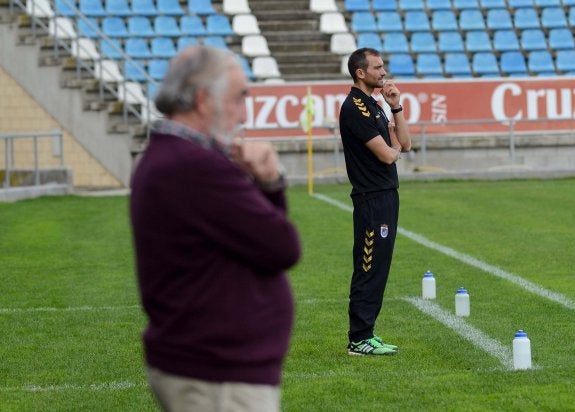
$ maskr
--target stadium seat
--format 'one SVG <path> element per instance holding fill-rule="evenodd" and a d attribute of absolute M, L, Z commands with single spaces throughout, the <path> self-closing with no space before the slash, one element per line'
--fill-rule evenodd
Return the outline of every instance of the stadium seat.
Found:
<path fill-rule="evenodd" d="M 386 11 L 397 11 L 397 8 L 396 1 L 384 0 L 372 0 L 372 9 L 377 12 Z"/>
<path fill-rule="evenodd" d="M 129 35 L 139 37 L 154 37 L 156 34 L 153 29 L 152 24 L 148 18 L 144 16 L 134 16 L 129 18 L 128 19 L 128 31 Z"/>
<path fill-rule="evenodd" d="M 55 38 L 62 39 L 73 39 L 77 37 L 77 34 L 73 24 L 72 20 L 66 17 L 56 17 L 49 20 L 49 24 L 48 31 L 51 36 Z"/>
<path fill-rule="evenodd" d="M 357 38 L 357 47 L 360 48 L 365 48 L 363 47 L 372 48 L 381 51 L 383 48 L 382 44 L 382 40 L 379 33 L 371 32 L 364 33 L 360 33 Z"/>
<path fill-rule="evenodd" d="M 249 61 L 245 57 L 241 56 L 239 57 L 242 68 L 242 69 L 246 77 L 250 80 L 254 80 L 255 76 L 251 68 Z"/>
<path fill-rule="evenodd" d="M 181 17 L 180 22 L 180 30 L 183 36 L 204 36 L 208 34 L 205 28 L 202 20 L 200 16 L 194 15 L 186 15 Z"/>
<path fill-rule="evenodd" d="M 96 62 L 94 67 L 95 77 L 101 81 L 110 83 L 121 82 L 124 80 L 124 77 L 120 71 L 119 67 L 116 61 L 112 60 L 101 60 L 103 61 Z"/>
<path fill-rule="evenodd" d="M 335 0 L 310 0 L 310 10 L 317 13 L 330 12 L 337 12 L 338 10 Z"/>
<path fill-rule="evenodd" d="M 433 10 L 431 11 L 440 10 L 451 10 L 452 6 L 450 0 L 427 0 L 426 5 L 428 10 Z"/>
<path fill-rule="evenodd" d="M 562 0 L 534 0 L 534 5 L 537 7 L 560 7 L 562 6 L 561 1 Z"/>
<path fill-rule="evenodd" d="M 575 49 L 575 44 L 573 34 L 570 29 L 563 28 L 561 29 L 551 29 L 548 34 L 548 41 L 550 49 L 554 50 L 569 49 Z"/>
<path fill-rule="evenodd" d="M 93 40 L 88 38 L 80 38 L 71 43 L 71 55 L 79 59 L 86 60 L 97 60 L 101 59 L 101 56 L 97 49 L 95 44 Z"/>
<path fill-rule="evenodd" d="M 388 32 L 383 37 L 383 45 L 382 50 L 386 53 L 409 53 L 409 43 L 406 36 L 403 32 Z"/>
<path fill-rule="evenodd" d="M 228 49 L 228 47 L 227 43 L 224 38 L 225 37 L 219 36 L 207 36 L 203 38 L 203 43 L 204 45 L 223 49 Z"/>
<path fill-rule="evenodd" d="M 463 40 L 460 33 L 456 31 L 452 32 L 440 32 L 438 36 L 438 48 L 439 52 L 464 52 L 465 50 Z"/>
<path fill-rule="evenodd" d="M 493 47 L 495 51 L 503 52 L 504 51 L 520 51 L 519 42 L 517 36 L 514 31 L 510 30 L 498 30 L 494 32 L 493 39 Z"/>
<path fill-rule="evenodd" d="M 425 10 L 425 8 L 423 0 L 399 0 L 398 8 L 401 10 L 405 11 L 416 10 L 421 11 Z"/>
<path fill-rule="evenodd" d="M 134 59 L 147 59 L 152 57 L 148 44 L 147 39 L 137 37 L 127 38 L 124 48 L 125 53 L 130 57 Z"/>
<path fill-rule="evenodd" d="M 344 8 L 344 10 L 348 12 L 369 11 L 370 9 L 370 5 L 369 0 L 344 0 L 343 4 Z"/>
<path fill-rule="evenodd" d="M 320 31 L 323 33 L 327 33 L 329 34 L 341 32 L 348 32 L 347 24 L 346 23 L 343 14 L 336 12 L 328 12 L 320 14 Z"/>
<path fill-rule="evenodd" d="M 157 9 L 159 14 L 161 15 L 180 16 L 184 15 L 184 11 L 181 5 L 179 0 L 157 0 Z"/>
<path fill-rule="evenodd" d="M 536 29 L 540 27 L 539 17 L 535 9 L 531 8 L 520 8 L 515 10 L 514 19 L 514 25 L 516 29 Z"/>
<path fill-rule="evenodd" d="M 533 8 L 534 4 L 533 1 L 535 0 L 508 0 L 508 4 L 510 8 L 514 9 L 525 8 Z"/>
<path fill-rule="evenodd" d="M 421 76 L 426 77 L 443 76 L 443 67 L 441 61 L 440 56 L 434 53 L 425 53 L 417 55 L 416 66 L 417 73 Z"/>
<path fill-rule="evenodd" d="M 55 0 L 54 10 L 54 14 L 57 16 L 61 16 L 66 17 L 76 16 L 76 12 L 68 3 L 63 0 Z"/>
<path fill-rule="evenodd" d="M 260 56 L 254 58 L 252 62 L 252 70 L 256 79 L 280 78 L 281 74 L 278 67 L 277 61 L 273 57 L 269 56 Z"/>
<path fill-rule="evenodd" d="M 124 76 L 128 81 L 132 81 L 141 82 L 146 81 L 147 73 L 145 65 L 143 61 L 131 60 L 125 60 L 123 67 Z"/>
<path fill-rule="evenodd" d="M 107 13 L 103 5 L 101 0 L 79 0 L 79 8 L 80 12 L 86 16 L 91 17 L 103 17 L 107 15 Z"/>
<path fill-rule="evenodd" d="M 466 33 L 466 38 L 465 47 L 468 52 L 491 52 L 492 50 L 491 39 L 490 41 L 489 34 L 485 31 L 471 31 Z"/>
<path fill-rule="evenodd" d="M 191 14 L 204 15 L 208 15 L 216 13 L 211 0 L 188 0 L 188 9 Z"/>
<path fill-rule="evenodd" d="M 575 6 L 575 0 L 562 0 L 563 5 L 564 7 Z"/>
<path fill-rule="evenodd" d="M 151 40 L 151 45 L 150 49 L 151 53 L 154 58 L 165 58 L 169 59 L 175 56 L 177 52 L 176 48 L 172 39 L 167 37 L 156 37 Z"/>
<path fill-rule="evenodd" d="M 528 58 L 528 70 L 533 73 L 541 75 L 542 74 L 546 75 L 550 73 L 555 73 L 555 68 L 551 54 L 547 51 L 534 51 L 529 53 Z"/>
<path fill-rule="evenodd" d="M 411 44 L 411 51 L 414 53 L 433 53 L 437 52 L 436 42 L 434 36 L 431 32 L 414 32 L 411 37 L 410 46 Z"/>
<path fill-rule="evenodd" d="M 541 23 L 542 27 L 546 29 L 557 28 L 566 28 L 568 27 L 566 18 L 562 8 L 554 7 L 550 7 L 546 8 L 543 8 L 541 14 Z"/>
<path fill-rule="evenodd" d="M 129 33 L 124 20 L 120 17 L 107 17 L 102 20 L 102 30 L 105 35 L 112 38 L 121 37 L 128 37 Z"/>
<path fill-rule="evenodd" d="M 199 44 L 198 37 L 184 36 L 178 38 L 176 48 L 177 46 L 177 52 L 179 52 L 185 48 L 192 45 L 196 45 Z"/>
<path fill-rule="evenodd" d="M 568 22 L 570 27 L 575 27 L 575 6 L 571 6 L 568 13 Z"/>
<path fill-rule="evenodd" d="M 123 102 L 134 105 L 135 104 L 147 104 L 147 99 L 144 94 L 143 89 L 141 83 L 137 82 L 122 82 L 118 87 L 118 99 Z"/>
<path fill-rule="evenodd" d="M 267 41 L 265 37 L 259 34 L 253 35 L 247 35 L 242 38 L 242 43 L 241 49 L 242 55 L 250 57 L 261 56 L 268 56 L 271 54 L 268 45 Z"/>
<path fill-rule="evenodd" d="M 431 29 L 429 20 L 427 14 L 423 11 L 406 11 L 405 16 L 404 27 L 406 31 L 412 32 L 419 31 L 430 31 Z"/>
<path fill-rule="evenodd" d="M 154 21 L 154 30 L 156 36 L 165 37 L 177 37 L 182 34 L 177 21 L 175 17 L 171 16 L 157 16 Z"/>
<path fill-rule="evenodd" d="M 483 15 L 480 10 L 476 9 L 467 9 L 461 11 L 459 15 L 459 24 L 460 28 L 464 31 L 477 30 L 485 30 L 486 27 Z"/>
<path fill-rule="evenodd" d="M 213 14 L 206 17 L 206 29 L 209 35 L 232 36 L 234 33 L 232 28 L 228 17 L 224 15 L 217 14 Z"/>
<path fill-rule="evenodd" d="M 493 9 L 506 8 L 507 6 L 505 0 L 479 0 L 480 6 L 481 8 L 486 9 Z"/>
<path fill-rule="evenodd" d="M 110 16 L 127 17 L 132 15 L 132 11 L 129 5 L 128 0 L 106 0 L 105 7 L 106 13 Z"/>
<path fill-rule="evenodd" d="M 375 19 L 375 15 L 368 11 L 369 12 L 353 12 L 351 20 L 351 27 L 352 31 L 359 33 L 364 32 L 377 32 L 377 24 Z"/>
<path fill-rule="evenodd" d="M 445 74 L 455 77 L 467 77 L 471 76 L 471 70 L 468 58 L 466 54 L 462 53 L 446 53 L 445 55 L 444 70 Z"/>
<path fill-rule="evenodd" d="M 357 46 L 354 35 L 350 33 L 335 33 L 331 35 L 330 44 L 330 51 L 335 54 L 340 55 L 344 55 L 352 53 L 353 51 L 357 49 Z"/>
<path fill-rule="evenodd" d="M 511 75 L 527 75 L 527 68 L 524 55 L 520 52 L 514 51 L 508 52 L 503 52 L 500 57 L 500 62 L 501 70 L 502 74 Z"/>
<path fill-rule="evenodd" d="M 51 4 L 49 0 L 28 0 L 26 3 L 26 10 L 27 14 L 34 17 L 43 18 L 49 18 L 54 16 L 55 14 Z"/>
<path fill-rule="evenodd" d="M 449 31 L 458 30 L 457 20 L 453 11 L 449 10 L 440 10 L 432 12 L 432 29 L 436 31 Z"/>
<path fill-rule="evenodd" d="M 379 32 L 385 33 L 399 31 L 403 31 L 403 26 L 401 17 L 398 12 L 392 11 L 382 11 L 377 13 L 377 28 Z"/>
<path fill-rule="evenodd" d="M 233 17 L 232 22 L 232 28 L 235 34 L 242 36 L 246 35 L 255 34 L 259 34 L 261 33 L 257 19 L 253 14 L 238 14 Z"/>
<path fill-rule="evenodd" d="M 506 9 L 490 9 L 487 13 L 487 28 L 494 30 L 509 30 L 513 29 L 513 25 L 509 11 Z"/>
<path fill-rule="evenodd" d="M 556 55 L 556 64 L 557 70 L 564 73 L 567 72 L 571 72 L 575 71 L 575 50 L 559 50 Z"/>
<path fill-rule="evenodd" d="M 478 1 L 479 0 L 453 0 L 453 7 L 457 10 L 477 9 L 479 8 Z"/>
<path fill-rule="evenodd" d="M 121 41 L 118 39 L 111 39 L 107 40 L 102 38 L 100 41 L 100 52 L 102 56 L 106 59 L 113 60 L 118 60 L 123 58 L 122 54 L 123 52 L 123 47 Z"/>
<path fill-rule="evenodd" d="M 406 53 L 390 54 L 388 66 L 390 72 L 392 76 L 397 77 L 415 77 L 415 67 L 411 55 Z"/>
<path fill-rule="evenodd" d="M 520 39 L 520 43 L 521 47 L 524 51 L 543 50 L 547 50 L 547 43 L 545 35 L 542 30 L 538 29 L 527 29 L 522 31 Z"/>
<path fill-rule="evenodd" d="M 497 60 L 494 54 L 490 52 L 478 52 L 473 55 L 472 60 L 472 69 L 475 74 L 483 76 L 486 75 L 499 75 L 499 69 L 498 65 Z"/>
<path fill-rule="evenodd" d="M 95 18 L 89 18 L 78 18 L 77 23 L 78 32 L 80 37 L 93 38 L 98 38 L 100 35 L 98 31 L 100 29 L 98 19 L 94 17 Z"/>
<path fill-rule="evenodd" d="M 169 59 L 151 59 L 148 64 L 148 73 L 151 78 L 159 81 L 163 80 L 168 70 L 169 64 Z"/>
<path fill-rule="evenodd" d="M 222 9 L 224 14 L 231 15 L 242 14 L 246 14 L 251 13 L 251 10 L 247 0 L 223 0 Z"/>
<path fill-rule="evenodd" d="M 132 16 L 145 16 L 152 17 L 157 15 L 158 13 L 157 9 L 153 0 L 131 0 Z"/>

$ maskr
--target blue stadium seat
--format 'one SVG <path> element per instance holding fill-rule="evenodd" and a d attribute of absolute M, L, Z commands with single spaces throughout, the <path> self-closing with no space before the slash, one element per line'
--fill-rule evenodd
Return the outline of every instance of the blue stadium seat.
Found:
<path fill-rule="evenodd" d="M 85 16 L 92 17 L 103 17 L 107 15 L 107 13 L 101 1 L 102 0 L 79 0 L 79 9 Z"/>
<path fill-rule="evenodd" d="M 539 18 L 538 14 L 534 8 L 520 8 L 515 10 L 514 19 L 514 25 L 516 29 L 535 29 L 540 27 Z"/>
<path fill-rule="evenodd" d="M 533 8 L 534 4 L 533 1 L 535 0 L 508 0 L 508 3 L 509 7 L 513 9 L 517 8 Z"/>
<path fill-rule="evenodd" d="M 502 30 L 506 29 L 511 30 L 513 26 L 510 14 L 507 9 L 490 9 L 487 14 L 487 28 L 494 30 Z"/>
<path fill-rule="evenodd" d="M 524 51 L 543 50 L 547 50 L 547 43 L 545 35 L 542 30 L 538 29 L 527 29 L 522 31 L 520 39 L 520 43 L 521 47 Z"/>
<path fill-rule="evenodd" d="M 445 55 L 444 68 L 445 74 L 455 77 L 467 77 L 471 76 L 471 70 L 468 58 L 466 54 L 462 53 L 446 53 Z"/>
<path fill-rule="evenodd" d="M 385 33 L 389 32 L 398 31 L 403 31 L 403 26 L 401 16 L 397 12 L 383 11 L 377 13 L 377 25 L 378 31 Z"/>
<path fill-rule="evenodd" d="M 155 16 L 158 14 L 157 9 L 153 0 L 131 0 L 132 15 L 137 16 Z"/>
<path fill-rule="evenodd" d="M 186 15 L 181 17 L 180 22 L 180 28 L 182 35 L 187 36 L 204 36 L 208 34 L 205 28 L 202 20 L 200 16 L 194 15 Z"/>
<path fill-rule="evenodd" d="M 399 0 L 399 4 L 398 5 L 400 10 L 406 11 L 415 10 L 423 11 L 425 8 L 423 1 L 424 0 Z"/>
<path fill-rule="evenodd" d="M 425 53 L 430 52 L 434 53 L 437 52 L 436 42 L 434 36 L 431 32 L 414 32 L 411 37 L 410 46 L 411 44 L 411 51 L 414 53 Z"/>
<path fill-rule="evenodd" d="M 255 76 L 252 70 L 249 62 L 245 57 L 241 56 L 239 57 L 242 67 L 242 69 L 244 73 L 249 80 L 254 80 Z"/>
<path fill-rule="evenodd" d="M 554 7 L 550 7 L 546 8 L 543 8 L 541 14 L 541 23 L 542 27 L 546 29 L 557 28 L 566 28 L 568 27 L 566 18 L 562 8 Z"/>
<path fill-rule="evenodd" d="M 382 50 L 386 53 L 409 53 L 409 43 L 404 33 L 402 32 L 391 32 L 387 33 L 383 36 L 383 45 Z"/>
<path fill-rule="evenodd" d="M 113 59 L 115 60 L 122 59 L 122 55 L 123 49 L 121 41 L 118 39 L 112 39 L 108 40 L 102 39 L 100 41 L 100 52 L 103 58 L 108 59 Z"/>
<path fill-rule="evenodd" d="M 188 8 L 191 14 L 204 15 L 215 14 L 216 12 L 214 8 L 211 0 L 188 0 Z"/>
<path fill-rule="evenodd" d="M 568 22 L 570 27 L 575 27 L 575 6 L 571 6 L 568 13 Z"/>
<path fill-rule="evenodd" d="M 105 17 L 102 21 L 102 29 L 103 33 L 109 37 L 125 37 L 129 36 L 128 30 L 124 21 L 121 17 Z"/>
<path fill-rule="evenodd" d="M 345 0 L 344 3 L 344 9 L 349 12 L 364 11 L 369 11 L 370 9 L 370 5 L 369 0 Z"/>
<path fill-rule="evenodd" d="M 125 17 L 132 15 L 132 11 L 129 5 L 128 0 L 106 0 L 105 9 L 108 15 L 112 16 Z"/>
<path fill-rule="evenodd" d="M 458 30 L 458 25 L 457 20 L 453 11 L 449 10 L 439 10 L 432 13 L 432 29 L 436 31 L 447 31 Z"/>
<path fill-rule="evenodd" d="M 76 13 L 70 5 L 62 0 L 55 0 L 55 9 L 54 11 L 56 16 L 58 16 L 71 17 L 76 15 Z M 74 2 L 70 0 L 69 2 L 74 3 Z"/>
<path fill-rule="evenodd" d="M 363 47 L 372 48 L 381 51 L 383 47 L 382 46 L 382 40 L 379 33 L 373 32 L 368 32 L 364 33 L 360 33 L 357 38 L 357 47 L 360 48 L 365 48 Z"/>
<path fill-rule="evenodd" d="M 471 31 L 466 33 L 466 41 L 465 45 L 468 52 L 491 52 L 492 50 L 491 39 L 490 41 L 489 34 L 485 31 Z"/>
<path fill-rule="evenodd" d="M 494 50 L 501 52 L 506 51 L 520 51 L 519 42 L 517 36 L 514 31 L 510 30 L 498 30 L 494 32 L 493 39 L 493 46 Z"/>
<path fill-rule="evenodd" d="M 563 27 L 562 29 L 551 29 L 548 34 L 548 40 L 549 46 L 552 50 L 571 49 L 575 49 L 575 44 L 572 31 Z"/>
<path fill-rule="evenodd" d="M 184 15 L 184 11 L 181 5 L 179 0 L 157 0 L 157 8 L 159 14 L 176 16 L 180 16 Z"/>
<path fill-rule="evenodd" d="M 156 34 L 153 29 L 152 24 L 148 18 L 144 16 L 134 16 L 129 18 L 128 19 L 128 31 L 131 36 L 142 37 L 154 37 Z"/>
<path fill-rule="evenodd" d="M 535 73 L 541 75 L 547 75 L 551 73 L 555 73 L 555 68 L 551 54 L 547 51 L 534 51 L 528 54 L 528 68 L 530 72 Z"/>
<path fill-rule="evenodd" d="M 384 0 L 372 0 L 372 9 L 377 12 L 378 11 L 396 11 L 397 9 L 396 1 Z"/>
<path fill-rule="evenodd" d="M 486 75 L 499 75 L 499 69 L 496 57 L 493 53 L 489 52 L 478 52 L 473 55 L 472 62 L 472 69 L 475 74 L 483 76 Z"/>
<path fill-rule="evenodd" d="M 433 10 L 431 11 L 440 10 L 451 10 L 452 6 L 450 0 L 427 0 L 426 4 L 428 10 Z"/>
<path fill-rule="evenodd" d="M 506 8 L 507 6 L 505 0 L 480 0 L 480 7 L 484 9 L 489 9 Z"/>
<path fill-rule="evenodd" d="M 415 31 L 430 31 L 431 29 L 429 20 L 426 13 L 423 11 L 406 11 L 405 16 L 404 27 L 406 31 L 414 32 Z"/>
<path fill-rule="evenodd" d="M 368 11 L 369 12 L 356 12 L 352 14 L 351 23 L 351 27 L 352 31 L 359 33 L 366 32 L 377 32 L 377 25 L 375 15 Z"/>
<path fill-rule="evenodd" d="M 564 7 L 575 6 L 575 0 L 563 0 L 562 2 Z"/>
<path fill-rule="evenodd" d="M 417 72 L 420 76 L 429 77 L 443 77 L 443 68 L 440 56 L 434 53 L 424 53 L 417 56 L 416 64 L 416 68 Z"/>
<path fill-rule="evenodd" d="M 177 51 L 172 39 L 167 37 L 156 37 L 151 40 L 151 48 L 150 46 L 151 53 L 154 58 L 165 58 L 169 59 L 176 55 Z"/>
<path fill-rule="evenodd" d="M 184 36 L 177 39 L 177 50 L 178 52 L 189 46 L 199 44 L 198 37 Z"/>
<path fill-rule="evenodd" d="M 137 59 L 149 59 L 152 55 L 149 48 L 148 43 L 146 39 L 137 37 L 127 38 L 124 48 L 125 53 L 132 58 Z"/>
<path fill-rule="evenodd" d="M 226 43 L 225 39 L 221 36 L 207 36 L 203 38 L 203 44 L 207 46 L 215 47 L 224 49 L 228 49 L 227 43 Z"/>
<path fill-rule="evenodd" d="M 561 1 L 562 0 L 535 0 L 534 5 L 537 7 L 560 7 L 562 6 Z"/>
<path fill-rule="evenodd" d="M 156 36 L 165 37 L 177 37 L 182 34 L 177 21 L 175 17 L 171 16 L 157 16 L 154 21 L 154 31 Z"/>
<path fill-rule="evenodd" d="M 502 53 L 500 57 L 500 62 L 501 70 L 502 74 L 511 75 L 527 75 L 527 68 L 524 55 L 521 52 L 513 51 Z"/>
<path fill-rule="evenodd" d="M 148 97 L 148 99 L 153 100 L 156 96 L 157 93 L 159 89 L 159 83 L 155 82 L 148 82 L 146 88 L 146 93 Z"/>
<path fill-rule="evenodd" d="M 169 64 L 169 59 L 153 59 L 148 62 L 148 73 L 151 78 L 158 81 L 163 80 L 168 70 Z"/>
<path fill-rule="evenodd" d="M 474 9 L 478 9 L 479 7 L 478 0 L 453 0 L 453 7 L 458 10 Z"/>
<path fill-rule="evenodd" d="M 438 50 L 441 52 L 464 52 L 465 50 L 463 40 L 460 33 L 456 31 L 452 32 L 440 32 L 438 36 Z"/>
<path fill-rule="evenodd" d="M 78 27 L 79 36 L 87 38 L 98 38 L 100 35 L 97 30 L 100 28 L 98 19 L 94 17 L 92 18 L 86 18 L 78 19 L 77 23 Z"/>
<path fill-rule="evenodd" d="M 483 15 L 479 9 L 467 9 L 461 11 L 459 15 L 459 25 L 461 29 L 465 31 L 474 30 L 485 30 L 486 27 Z"/>
<path fill-rule="evenodd" d="M 232 29 L 229 18 L 227 16 L 218 14 L 213 14 L 206 17 L 206 29 L 209 35 L 226 36 L 230 36 L 234 35 L 233 29 Z"/>
<path fill-rule="evenodd" d="M 563 73 L 567 72 L 571 72 L 575 71 L 575 50 L 559 50 L 556 55 L 556 65 L 558 70 Z"/>
<path fill-rule="evenodd" d="M 394 54 L 390 55 L 389 61 L 388 65 L 389 71 L 394 77 L 415 77 L 415 69 L 414 65 L 413 60 L 410 54 L 400 53 L 402 54 Z"/>
<path fill-rule="evenodd" d="M 124 63 L 123 69 L 126 80 L 131 81 L 142 82 L 146 80 L 146 67 L 143 61 L 131 60 L 125 60 Z"/>

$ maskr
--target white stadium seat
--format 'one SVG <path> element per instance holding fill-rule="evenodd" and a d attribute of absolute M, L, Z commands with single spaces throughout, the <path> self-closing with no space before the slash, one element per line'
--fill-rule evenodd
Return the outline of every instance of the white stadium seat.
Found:
<path fill-rule="evenodd" d="M 232 24 L 233 31 L 238 35 L 242 36 L 246 35 L 255 34 L 260 34 L 259 24 L 256 17 L 252 14 L 238 14 L 233 17 Z"/>
<path fill-rule="evenodd" d="M 347 32 L 349 31 L 344 17 L 342 13 L 336 12 L 327 12 L 321 14 L 320 19 L 320 31 L 324 33 L 330 33 Z"/>

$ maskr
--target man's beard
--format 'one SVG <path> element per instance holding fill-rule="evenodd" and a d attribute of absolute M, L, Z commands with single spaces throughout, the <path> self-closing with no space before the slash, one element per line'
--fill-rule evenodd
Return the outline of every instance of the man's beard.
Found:
<path fill-rule="evenodd" d="M 229 130 L 225 130 L 221 120 L 224 118 L 223 109 L 220 104 L 217 104 L 215 108 L 215 118 L 214 122 L 210 125 L 209 130 L 210 134 L 219 141 L 226 146 L 230 144 L 234 138 L 238 137 L 243 129 L 242 125 L 238 124 Z"/>

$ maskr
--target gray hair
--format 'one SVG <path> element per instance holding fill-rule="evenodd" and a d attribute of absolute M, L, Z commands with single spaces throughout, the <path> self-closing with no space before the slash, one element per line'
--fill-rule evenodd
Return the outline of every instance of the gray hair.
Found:
<path fill-rule="evenodd" d="M 195 108 L 197 94 L 199 90 L 207 90 L 213 96 L 220 96 L 226 90 L 228 82 L 228 73 L 231 68 L 237 67 L 242 68 L 238 59 L 231 51 L 205 46 L 190 46 L 174 58 L 155 98 L 155 104 L 158 111 L 168 116 L 177 113 L 183 113 L 191 111 Z"/>

